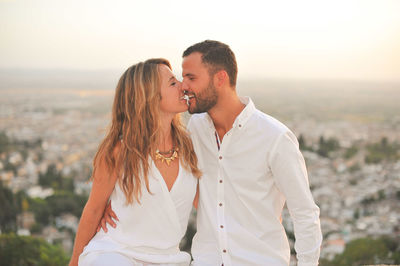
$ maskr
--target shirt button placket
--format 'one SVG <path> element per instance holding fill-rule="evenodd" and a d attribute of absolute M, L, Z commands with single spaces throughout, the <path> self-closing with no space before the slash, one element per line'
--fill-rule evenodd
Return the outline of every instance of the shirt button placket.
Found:
<path fill-rule="evenodd" d="M 222 252 L 222 257 L 224 263 L 226 261 L 227 251 L 227 239 L 225 227 L 225 223 L 224 196 L 225 191 L 224 190 L 223 166 L 223 164 L 224 158 L 220 151 L 218 155 L 219 171 L 219 176 L 217 186 L 217 202 L 218 224 L 218 231 L 220 247 Z"/>

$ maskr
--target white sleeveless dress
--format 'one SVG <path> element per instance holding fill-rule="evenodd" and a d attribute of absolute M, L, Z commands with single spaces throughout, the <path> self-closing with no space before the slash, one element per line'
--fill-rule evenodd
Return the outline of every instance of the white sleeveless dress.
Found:
<path fill-rule="evenodd" d="M 150 160 L 149 181 L 151 195 L 143 184 L 142 191 L 141 203 L 126 204 L 126 198 L 117 181 L 110 198 L 113 210 L 119 219 L 116 228 L 109 226 L 106 234 L 102 229 L 95 235 L 84 249 L 79 258 L 79 265 L 85 266 L 92 265 L 108 265 L 107 260 L 112 261 L 112 265 L 122 265 L 125 259 L 125 265 L 161 265 L 165 266 L 180 265 L 189 265 L 191 258 L 189 254 L 179 250 L 179 244 L 186 231 L 189 217 L 196 191 L 197 179 L 179 163 L 179 173 L 170 192 L 162 176 L 152 160 Z M 118 257 L 122 259 L 118 264 Z"/>

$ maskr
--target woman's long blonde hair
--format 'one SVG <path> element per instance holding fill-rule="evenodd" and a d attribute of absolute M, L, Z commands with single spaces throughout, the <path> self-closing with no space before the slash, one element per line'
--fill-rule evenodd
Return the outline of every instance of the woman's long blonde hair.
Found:
<path fill-rule="evenodd" d="M 166 65 L 171 69 L 170 63 L 166 59 L 158 58 L 145 61 L 132 66 L 123 73 L 117 85 L 112 110 L 112 120 L 110 128 L 106 136 L 100 145 L 93 161 L 93 179 L 98 168 L 100 161 L 105 161 L 109 174 L 117 174 L 119 183 L 129 204 L 135 200 L 140 203 L 143 182 L 150 193 L 148 177 L 149 167 L 149 156 L 153 157 L 157 148 L 157 141 L 161 139 L 160 103 L 161 99 L 161 82 L 159 66 Z M 180 120 L 180 116 L 176 115 L 171 124 L 172 136 L 176 146 L 179 150 L 180 160 L 184 168 L 191 171 L 198 178 L 201 174 L 197 166 L 197 158 L 190 138 Z M 118 144 L 120 146 L 117 153 L 113 152 Z"/>

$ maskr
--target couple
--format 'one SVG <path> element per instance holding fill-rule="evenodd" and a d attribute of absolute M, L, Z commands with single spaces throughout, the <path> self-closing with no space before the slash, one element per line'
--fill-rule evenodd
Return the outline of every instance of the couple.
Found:
<path fill-rule="evenodd" d="M 101 145 L 94 159 L 93 182 L 92 190 L 81 217 L 70 265 L 93 265 L 190 265 L 191 256 L 179 250 L 179 243 L 185 233 L 192 204 L 197 208 L 197 232 L 193 239 L 192 246 L 193 265 L 269 265 L 273 266 L 288 265 L 290 258 L 290 248 L 281 220 L 282 209 L 286 201 L 294 226 L 298 265 L 317 265 L 322 238 L 319 220 L 319 210 L 313 200 L 309 187 L 304 160 L 298 148 L 298 142 L 293 133 L 280 122 L 256 109 L 250 98 L 239 97 L 236 93 L 237 66 L 235 56 L 229 46 L 220 42 L 207 40 L 193 45 L 184 51 L 182 67 L 183 83 L 179 82 L 173 74 L 167 59 L 151 59 L 130 67 L 122 76 L 117 87 L 113 107 L 111 129 Z M 96 233 L 96 229 L 109 199 L 119 221 L 106 232 L 102 230 Z M 192 115 L 187 127 L 190 137 L 180 122 L 178 114 L 188 110 Z"/>

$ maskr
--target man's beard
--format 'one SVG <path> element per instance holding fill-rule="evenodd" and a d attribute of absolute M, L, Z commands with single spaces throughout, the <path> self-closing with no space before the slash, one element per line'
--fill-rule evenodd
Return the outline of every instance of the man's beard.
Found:
<path fill-rule="evenodd" d="M 195 103 L 192 108 L 192 105 L 189 106 L 188 111 L 190 114 L 207 112 L 208 111 L 217 104 L 218 96 L 216 89 L 212 82 L 213 81 L 210 81 L 207 87 L 203 91 L 199 93 L 194 95 Z"/>

